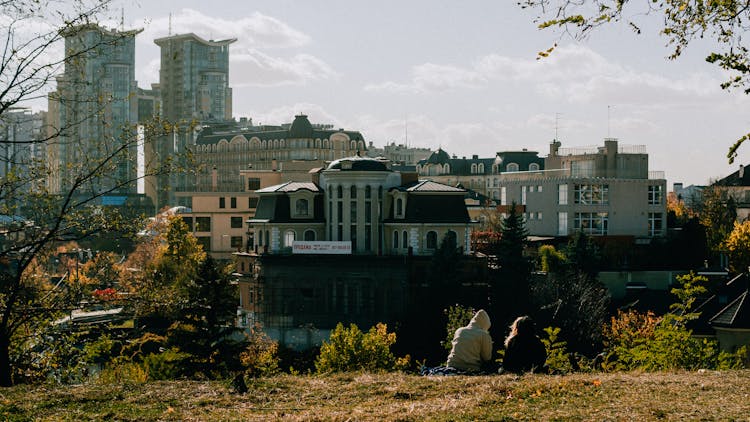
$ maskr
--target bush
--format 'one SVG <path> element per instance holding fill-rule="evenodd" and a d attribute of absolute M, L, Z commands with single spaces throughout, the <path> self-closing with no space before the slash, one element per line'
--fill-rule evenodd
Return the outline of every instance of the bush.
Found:
<path fill-rule="evenodd" d="M 370 329 L 367 333 L 363 333 L 355 324 L 350 324 L 349 328 L 345 328 L 340 322 L 331 334 L 329 342 L 323 342 L 319 355 L 315 363 L 318 373 L 355 371 L 359 370 L 370 371 L 380 371 L 403 370 L 409 366 L 410 359 L 408 355 L 402 358 L 395 357 L 390 349 L 396 340 L 396 333 L 388 333 L 386 324 L 379 323 Z"/>
<path fill-rule="evenodd" d="M 260 327 L 257 325 L 251 329 L 247 341 L 247 346 L 244 351 L 240 354 L 240 361 L 245 370 L 245 374 L 251 377 L 266 376 L 275 374 L 279 372 L 278 343 L 270 339 L 266 334 L 261 331 Z"/>
<path fill-rule="evenodd" d="M 113 384 L 117 385 L 124 384 L 142 384 L 147 382 L 149 378 L 147 370 L 140 364 L 132 362 L 122 361 L 119 362 L 115 361 L 104 368 L 99 374 L 97 382 L 101 384 Z"/>
<path fill-rule="evenodd" d="M 447 318 L 446 331 L 446 338 L 441 343 L 446 350 L 451 350 L 452 346 L 452 341 L 456 330 L 469 324 L 471 320 L 476 312 L 473 307 L 465 307 L 459 304 L 449 306 L 449 307 L 443 311 Z"/>
<path fill-rule="evenodd" d="M 546 361 L 545 363 L 548 368 L 550 373 L 563 374 L 573 372 L 574 368 L 570 360 L 570 356 L 567 350 L 567 342 L 558 339 L 561 329 L 557 327 L 548 327 L 543 330 L 547 335 L 546 337 L 540 338 L 545 347 L 547 355 Z"/>
<path fill-rule="evenodd" d="M 171 380 L 179 378 L 185 375 L 185 368 L 190 367 L 189 361 L 191 355 L 175 349 L 169 349 L 161 353 L 147 355 L 143 360 L 143 366 L 150 380 Z"/>

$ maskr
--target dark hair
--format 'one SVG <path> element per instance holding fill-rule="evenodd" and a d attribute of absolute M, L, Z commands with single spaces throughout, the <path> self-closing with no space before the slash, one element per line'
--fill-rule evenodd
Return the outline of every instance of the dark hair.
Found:
<path fill-rule="evenodd" d="M 505 346 L 507 347 L 509 343 L 512 338 L 518 335 L 535 335 L 535 326 L 532 318 L 528 316 L 524 315 L 519 317 L 511 324 L 510 328 L 510 332 L 508 336 L 505 340 Z"/>

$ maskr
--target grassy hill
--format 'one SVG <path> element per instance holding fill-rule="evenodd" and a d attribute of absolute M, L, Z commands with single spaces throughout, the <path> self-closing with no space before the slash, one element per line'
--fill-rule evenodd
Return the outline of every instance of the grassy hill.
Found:
<path fill-rule="evenodd" d="M 248 420 L 476 420 L 746 420 L 750 415 L 750 370 L 721 372 L 710 371 L 663 373 L 578 374 L 566 376 L 527 375 L 520 377 L 508 375 L 472 377 L 420 377 L 415 375 L 354 373 L 328 376 L 281 376 L 252 380 L 247 394 L 232 393 L 227 383 L 191 381 L 159 382 L 132 385 L 20 386 L 0 390 L 0 420 Z"/>

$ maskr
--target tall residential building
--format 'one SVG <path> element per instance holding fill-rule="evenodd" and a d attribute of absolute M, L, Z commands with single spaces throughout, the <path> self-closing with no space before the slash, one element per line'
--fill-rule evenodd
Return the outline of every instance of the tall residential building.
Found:
<path fill-rule="evenodd" d="M 137 84 L 135 78 L 135 37 L 142 29 L 126 31 L 110 30 L 95 24 L 88 24 L 69 29 L 64 33 L 66 58 L 63 75 L 57 77 L 57 90 L 49 95 L 50 108 L 48 134 L 56 138 L 47 152 L 52 168 L 53 179 L 49 183 L 54 193 L 71 189 L 75 176 L 88 171 L 108 157 L 114 158 L 106 168 L 86 186 L 81 186 L 88 194 L 106 192 L 126 194 L 136 192 L 135 179 L 137 175 L 137 152 L 134 140 L 135 126 L 138 119 Z"/>
<path fill-rule="evenodd" d="M 45 142 L 35 142 L 44 139 L 42 131 L 46 112 L 33 113 L 25 108 L 12 108 L 0 116 L 0 178 L 5 178 L 11 173 L 23 177 L 30 171 L 35 164 L 41 164 L 45 158 Z"/>
<path fill-rule="evenodd" d="M 188 33 L 160 38 L 153 41 L 161 48 L 160 85 L 162 101 L 162 116 L 169 121 L 176 122 L 181 120 L 214 121 L 223 121 L 230 120 L 232 116 L 232 92 L 228 85 L 229 67 L 229 45 L 237 39 L 229 39 L 216 41 L 203 39 L 192 33 Z"/>

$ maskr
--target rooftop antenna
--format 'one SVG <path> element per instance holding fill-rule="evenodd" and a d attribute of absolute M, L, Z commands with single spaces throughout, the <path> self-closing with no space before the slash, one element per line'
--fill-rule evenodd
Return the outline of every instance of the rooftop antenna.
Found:
<path fill-rule="evenodd" d="M 124 7 L 121 7 L 121 12 L 120 29 L 122 31 L 124 31 Z"/>
<path fill-rule="evenodd" d="M 611 125 L 610 124 L 610 111 L 612 106 L 611 105 L 607 105 L 607 137 L 609 138 L 611 137 L 610 132 Z"/>
<path fill-rule="evenodd" d="M 405 114 L 405 145 L 408 150 L 408 114 Z"/>
<path fill-rule="evenodd" d="M 559 140 L 558 136 L 559 120 L 561 113 L 557 112 L 555 114 L 555 141 L 557 141 Z"/>
<path fill-rule="evenodd" d="M 172 34 L 172 14 L 170 11 L 169 15 L 168 26 L 168 36 L 171 36 Z"/>

